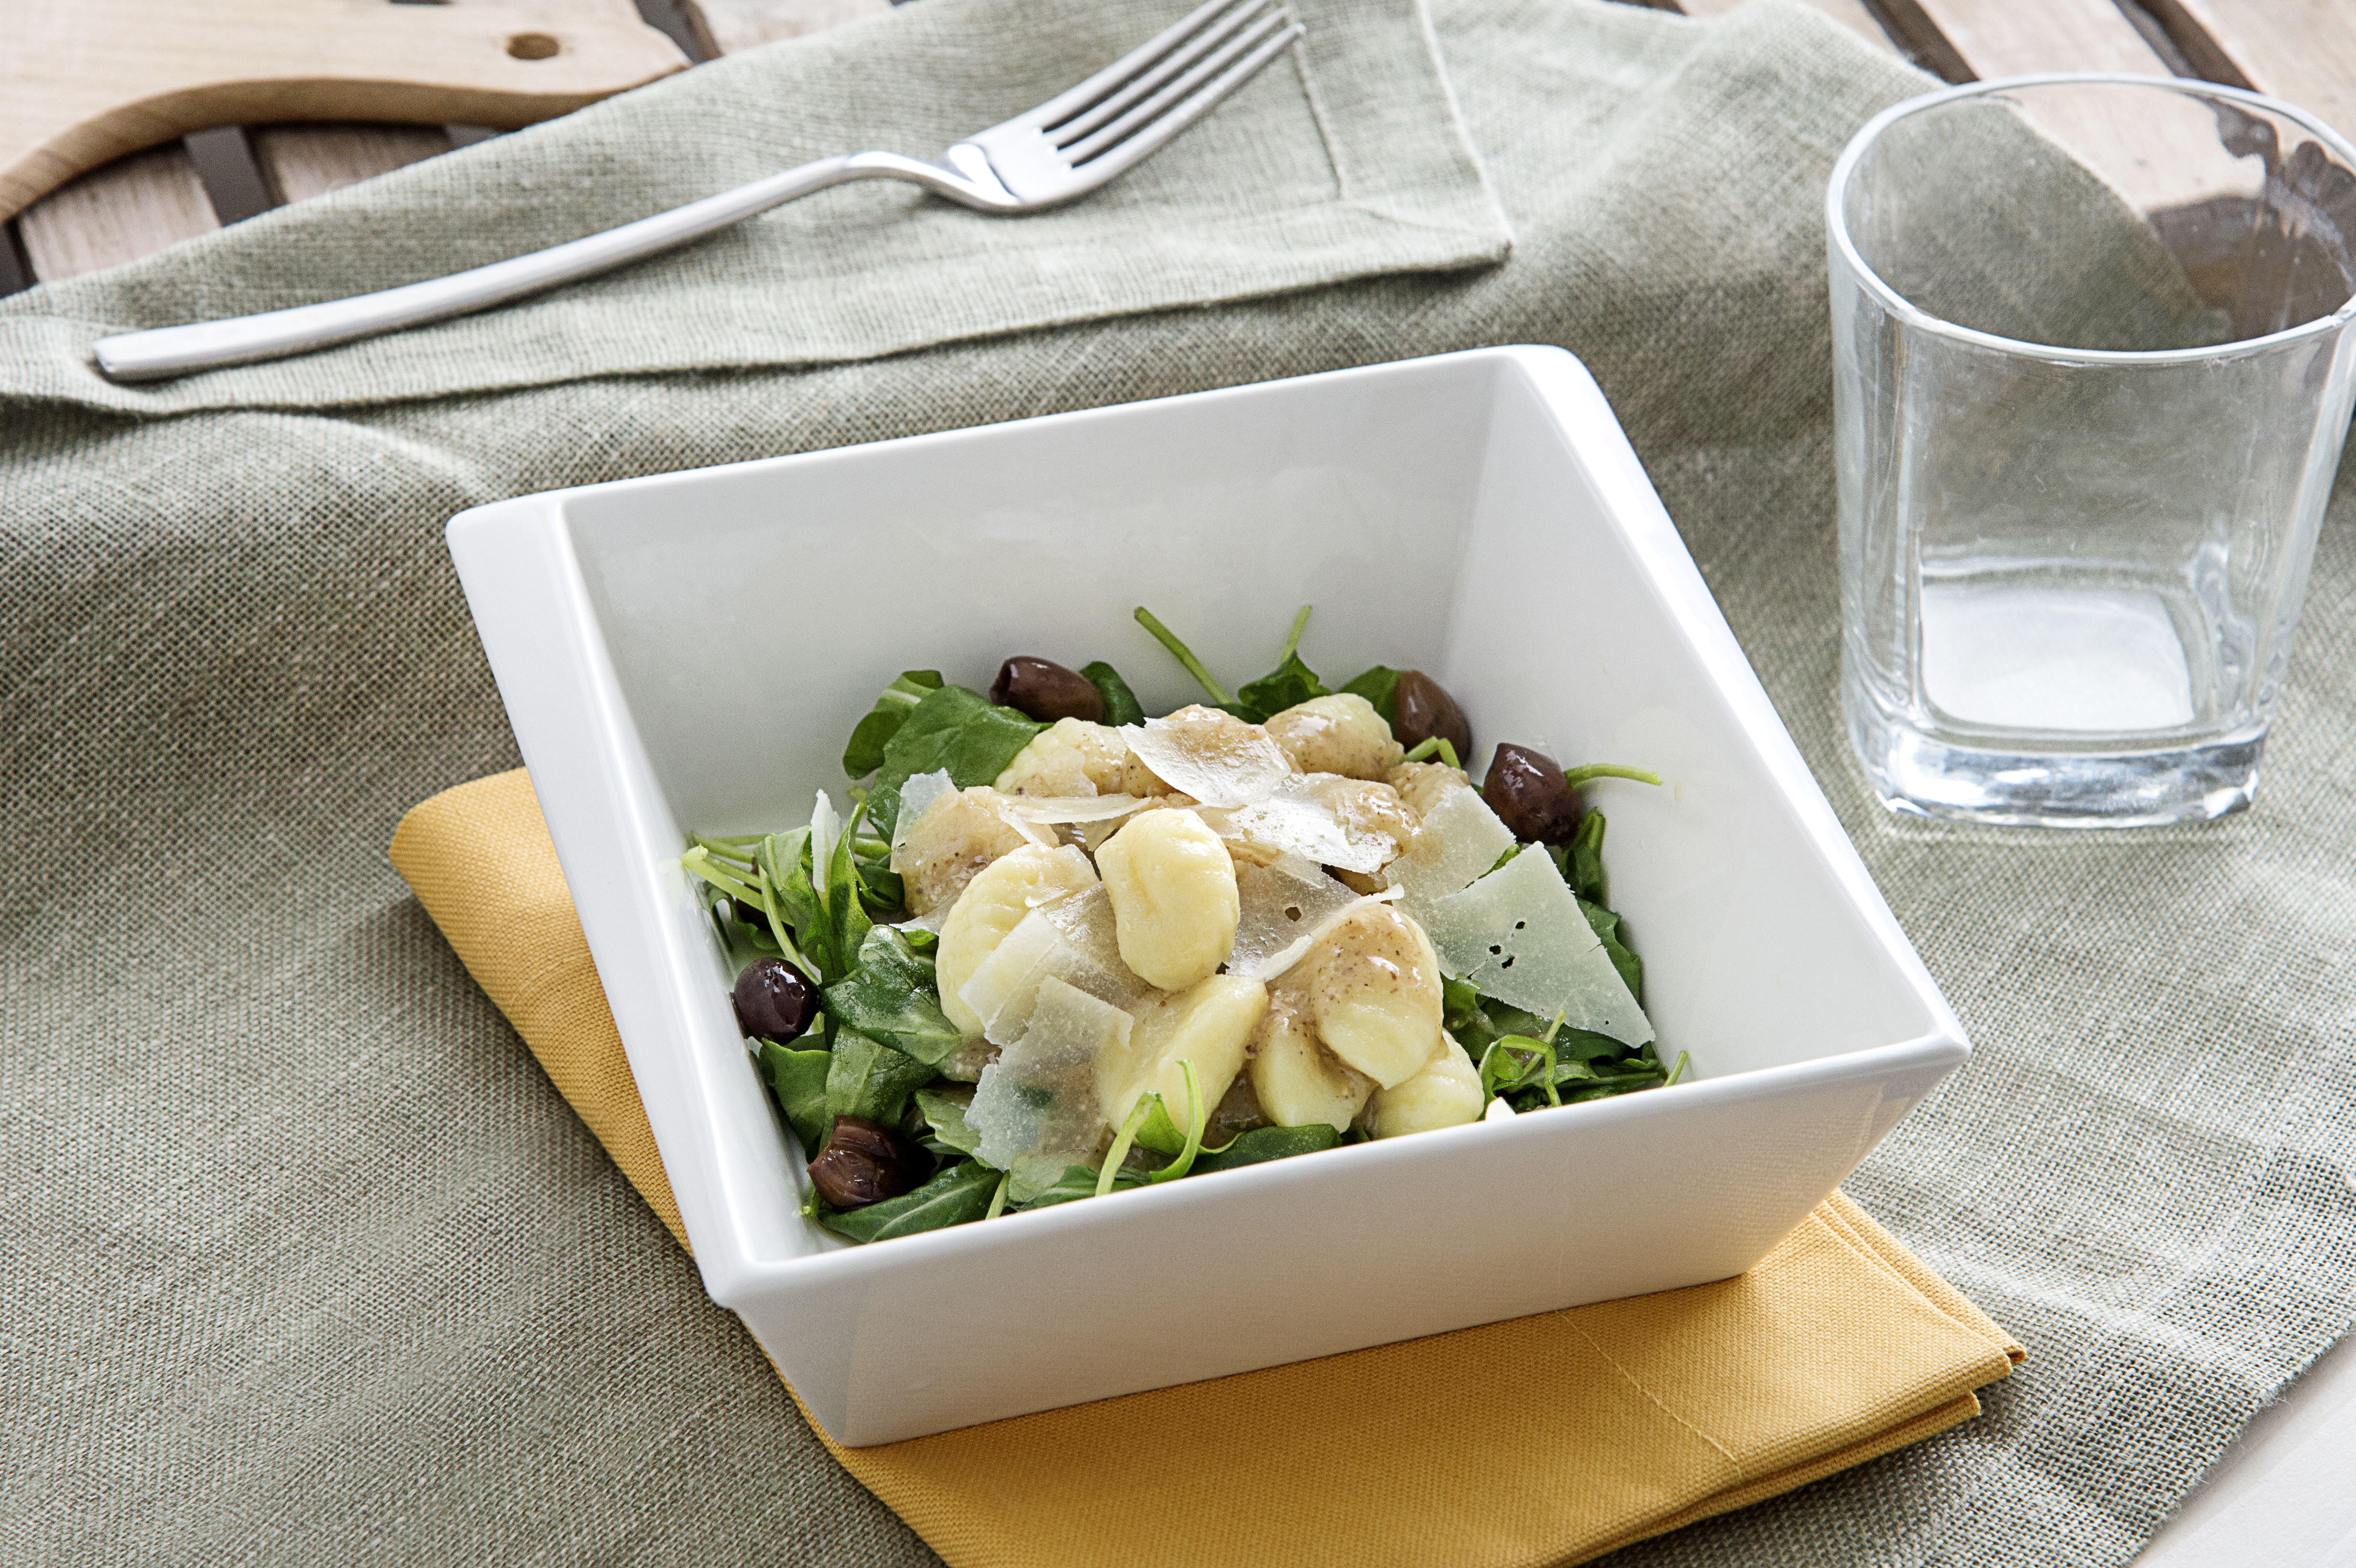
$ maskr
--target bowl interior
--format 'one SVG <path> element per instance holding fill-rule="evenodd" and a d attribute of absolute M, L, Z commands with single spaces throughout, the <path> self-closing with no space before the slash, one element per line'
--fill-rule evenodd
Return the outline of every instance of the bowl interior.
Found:
<path fill-rule="evenodd" d="M 1620 762 L 1658 771 L 1665 787 L 1602 780 L 1587 795 L 1607 816 L 1612 894 L 1646 965 L 1644 999 L 1667 1060 L 1688 1051 L 1693 1077 L 1716 1078 L 1914 1040 L 1936 1029 L 1935 998 L 1891 954 L 1886 917 L 1860 903 L 1858 872 L 1827 859 L 1821 801 L 1798 799 L 1768 754 L 1789 742 L 1758 731 L 1764 703 L 1647 490 L 1643 517 L 1598 476 L 1596 453 L 1622 440 L 1598 395 L 1599 431 L 1567 427 L 1560 408 L 1513 358 L 1461 357 L 602 487 L 564 498 L 565 522 L 595 632 L 655 795 L 645 853 L 675 857 L 686 829 L 738 833 L 804 821 L 819 787 L 849 808 L 840 750 L 879 689 L 904 669 L 930 668 L 979 688 L 1012 653 L 1115 663 L 1152 712 L 1200 696 L 1130 615 L 1151 607 L 1232 685 L 1270 668 L 1298 605 L 1315 605 L 1301 652 L 1332 686 L 1375 662 L 1430 671 L 1463 703 L 1482 754 L 1510 739 L 1573 763 Z M 756 1085 L 725 1006 L 726 972 L 682 877 L 664 914 L 693 966 L 681 1004 L 740 1233 L 754 1258 L 787 1258 L 833 1244 L 797 1213 L 799 1165 Z"/>

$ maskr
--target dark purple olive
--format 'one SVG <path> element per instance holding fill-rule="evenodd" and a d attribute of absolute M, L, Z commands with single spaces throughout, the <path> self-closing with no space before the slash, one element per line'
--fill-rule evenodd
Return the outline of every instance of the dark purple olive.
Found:
<path fill-rule="evenodd" d="M 1434 737 L 1449 741 L 1461 762 L 1469 760 L 1472 752 L 1472 737 L 1469 723 L 1458 702 L 1436 681 L 1419 670 L 1401 671 L 1395 688 L 1392 731 L 1400 744 L 1410 749 Z"/>
<path fill-rule="evenodd" d="M 828 1203 L 839 1210 L 857 1209 L 905 1194 L 922 1185 L 932 1175 L 933 1158 L 920 1144 L 884 1125 L 863 1118 L 841 1115 L 835 1119 L 827 1145 L 808 1168 L 814 1186 Z"/>
<path fill-rule="evenodd" d="M 761 957 L 744 968 L 735 981 L 731 999 L 742 1034 L 783 1044 L 801 1035 L 818 1012 L 817 987 L 798 969 L 780 957 Z"/>
<path fill-rule="evenodd" d="M 1483 787 L 1483 799 L 1520 841 L 1550 844 L 1568 842 L 1575 833 L 1581 814 L 1580 804 L 1558 764 L 1541 753 L 1509 742 L 1497 747 Z"/>
<path fill-rule="evenodd" d="M 1067 718 L 1101 722 L 1105 710 L 1102 694 L 1084 675 L 1052 661 L 1030 656 L 1017 656 L 1005 660 L 989 692 L 990 701 L 1019 710 L 1036 721 L 1054 722 Z"/>
<path fill-rule="evenodd" d="M 766 929 L 766 918 L 765 912 L 742 898 L 731 898 L 730 901 L 734 917 L 740 923 L 753 927 L 757 930 Z"/>

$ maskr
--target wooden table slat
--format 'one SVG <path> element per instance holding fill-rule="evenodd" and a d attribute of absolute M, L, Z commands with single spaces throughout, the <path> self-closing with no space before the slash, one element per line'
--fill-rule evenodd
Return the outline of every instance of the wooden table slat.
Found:
<path fill-rule="evenodd" d="M 2344 0 L 2147 0 L 2150 8 L 2197 68 L 2211 80 L 2253 87 L 2310 112 L 2345 136 L 2356 138 L 2356 10 Z"/>
<path fill-rule="evenodd" d="M 883 14 L 892 10 L 892 0 L 684 0 L 682 7 L 701 46 L 709 56 L 735 52 L 773 40 L 817 33 L 861 17 Z"/>
<path fill-rule="evenodd" d="M 1950 43 L 1976 79 L 2043 71 L 2064 70 L 2113 71 L 2169 76 L 2166 63 L 2111 0 L 1911 0 Z"/>
<path fill-rule="evenodd" d="M 305 200 L 450 150 L 449 133 L 438 127 L 352 123 L 337 124 L 305 123 L 257 128 L 249 134 L 255 159 L 274 198 L 281 203 Z"/>
<path fill-rule="evenodd" d="M 1882 50 L 1892 53 L 1901 52 L 1861 0 L 1807 0 L 1808 4 Z M 1744 0 L 1682 0 L 1679 8 L 1688 15 L 1699 17 L 1715 16 L 1733 9 Z"/>
<path fill-rule="evenodd" d="M 59 280 L 128 261 L 220 226 L 190 155 L 177 141 L 118 161 L 72 182 L 34 204 L 18 217 L 17 226 L 27 257 L 39 280 Z"/>

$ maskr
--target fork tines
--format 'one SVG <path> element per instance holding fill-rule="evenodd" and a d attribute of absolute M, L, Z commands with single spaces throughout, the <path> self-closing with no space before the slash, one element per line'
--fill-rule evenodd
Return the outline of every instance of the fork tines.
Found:
<path fill-rule="evenodd" d="M 1140 157 L 1215 104 L 1291 43 L 1303 30 L 1290 9 L 1273 0 L 1209 0 L 1171 27 L 1097 74 L 1023 117 L 1077 170 L 1117 149 Z"/>

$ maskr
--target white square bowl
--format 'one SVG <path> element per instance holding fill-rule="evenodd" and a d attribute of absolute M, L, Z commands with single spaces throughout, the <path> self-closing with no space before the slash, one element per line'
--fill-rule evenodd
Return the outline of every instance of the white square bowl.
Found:
<path fill-rule="evenodd" d="M 1754 1263 L 1970 1051 L 1959 1026 L 1890 913 L 1774 713 L 1591 378 L 1561 350 L 1506 347 L 517 498 L 455 517 L 448 540 L 563 866 L 708 1291 L 738 1314 L 830 1434 L 855 1446 L 1737 1274 Z M 802 1219 L 803 1161 L 757 1081 L 728 1007 L 729 973 L 678 859 L 688 829 L 734 834 L 804 820 L 818 787 L 844 801 L 841 748 L 879 689 L 907 667 L 980 686 L 1011 653 L 1114 661 L 1153 712 L 1198 695 L 1130 617 L 1144 603 L 1235 677 L 1267 667 L 1300 603 L 1317 607 L 1303 651 L 1333 680 L 1376 662 L 1428 670 L 1461 699 L 1482 749 L 1512 739 L 1571 763 L 1623 762 L 1659 771 L 1667 787 L 1601 783 L 1612 891 L 1646 965 L 1646 1001 L 1666 1060 L 1692 1055 L 1678 1087 L 1294 1158 L 858 1248 Z"/>

